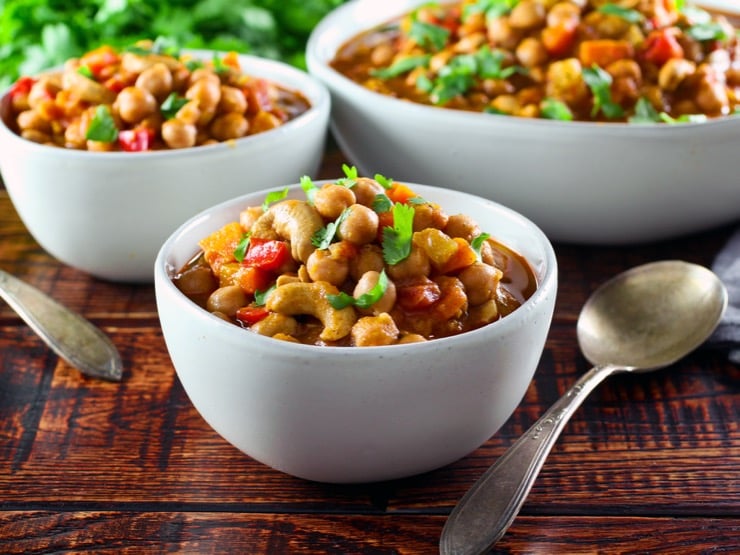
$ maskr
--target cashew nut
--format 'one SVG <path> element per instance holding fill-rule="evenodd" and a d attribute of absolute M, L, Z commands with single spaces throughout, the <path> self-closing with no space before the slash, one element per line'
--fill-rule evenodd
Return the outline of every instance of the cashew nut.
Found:
<path fill-rule="evenodd" d="M 69 68 L 64 71 L 62 80 L 64 89 L 68 89 L 83 101 L 93 104 L 111 104 L 116 98 L 116 93 L 93 80 L 81 74 L 74 68 Z"/>
<path fill-rule="evenodd" d="M 357 318 L 355 311 L 351 306 L 336 310 L 329 302 L 326 295 L 339 294 L 339 290 L 334 286 L 325 282 L 291 282 L 276 288 L 268 297 L 266 303 L 266 308 L 271 311 L 289 315 L 305 314 L 313 316 L 320 320 L 324 327 L 319 337 L 325 341 L 334 341 L 342 339 L 350 333 Z"/>
<path fill-rule="evenodd" d="M 315 248 L 311 241 L 313 234 L 324 226 L 323 220 L 317 211 L 307 202 L 293 199 L 288 199 L 272 205 L 269 209 L 256 220 L 251 229 L 252 236 L 257 238 L 272 239 L 280 238 L 290 241 L 293 258 L 305 263 Z"/>

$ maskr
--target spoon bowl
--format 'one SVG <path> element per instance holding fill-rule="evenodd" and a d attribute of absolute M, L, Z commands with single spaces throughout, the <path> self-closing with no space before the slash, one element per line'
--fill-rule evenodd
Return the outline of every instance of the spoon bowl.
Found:
<path fill-rule="evenodd" d="M 550 451 L 570 417 L 597 385 L 610 375 L 626 372 L 646 372 L 669 366 L 694 350 L 710 336 L 721 320 L 728 303 L 728 293 L 723 283 L 713 272 L 699 265 L 677 260 L 668 260 L 643 265 L 621 273 L 597 288 L 583 307 L 578 318 L 577 333 L 579 345 L 585 357 L 595 366 L 580 378 L 560 399 L 480 477 L 453 509 L 443 529 L 440 541 L 440 555 L 469 555 L 485 553 L 502 537 L 517 515 Z"/>

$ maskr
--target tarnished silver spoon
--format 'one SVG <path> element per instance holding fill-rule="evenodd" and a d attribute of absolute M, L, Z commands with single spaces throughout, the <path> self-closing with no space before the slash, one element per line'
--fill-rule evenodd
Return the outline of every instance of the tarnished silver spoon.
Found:
<path fill-rule="evenodd" d="M 578 342 L 585 358 L 595 366 L 580 378 L 551 408 L 488 469 L 462 498 L 451 513 L 443 529 L 440 541 L 440 554 L 445 555 L 468 555 L 486 553 L 504 534 L 516 517 L 546 458 L 569 418 L 596 386 L 611 375 L 627 372 L 648 372 L 673 364 L 703 343 L 712 333 L 722 318 L 728 302 L 727 289 L 715 274 L 702 266 L 681 261 L 669 260 L 639 266 L 616 276 L 599 287 L 582 308 L 577 325 Z"/>
<path fill-rule="evenodd" d="M 0 296 L 44 341 L 59 356 L 86 375 L 118 382 L 122 376 L 122 363 L 119 353 L 108 337 L 99 329 L 86 319 L 70 310 L 36 288 L 1 270 L 0 271 Z"/>

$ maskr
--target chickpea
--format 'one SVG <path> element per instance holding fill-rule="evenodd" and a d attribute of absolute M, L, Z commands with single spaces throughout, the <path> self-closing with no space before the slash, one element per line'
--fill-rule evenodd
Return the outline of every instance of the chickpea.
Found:
<path fill-rule="evenodd" d="M 424 342 L 428 340 L 421 335 L 416 333 L 406 333 L 401 335 L 401 336 L 396 342 L 396 344 L 406 344 L 411 343 Z"/>
<path fill-rule="evenodd" d="M 128 123 L 137 123 L 157 110 L 158 105 L 154 96 L 147 90 L 133 86 L 124 88 L 119 94 L 115 102 L 117 111 L 122 120 Z"/>
<path fill-rule="evenodd" d="M 546 18 L 546 11 L 544 6 L 540 3 L 534 0 L 521 0 L 512 10 L 509 17 L 509 23 L 511 27 L 523 30 L 530 30 L 544 25 Z"/>
<path fill-rule="evenodd" d="M 526 37 L 517 47 L 515 53 L 521 65 L 529 68 L 532 67 L 544 65 L 549 57 L 543 44 L 539 39 L 532 37 Z"/>
<path fill-rule="evenodd" d="M 349 274 L 349 262 L 347 258 L 335 256 L 329 249 L 315 249 L 308 258 L 306 263 L 306 267 L 309 276 L 312 281 L 324 281 L 330 283 L 339 287 L 343 284 Z"/>
<path fill-rule="evenodd" d="M 34 129 L 25 129 L 20 132 L 21 137 L 27 140 L 41 144 L 45 144 L 51 142 L 51 136 L 47 133 Z"/>
<path fill-rule="evenodd" d="M 487 40 L 486 34 L 483 32 L 476 32 L 471 34 L 463 36 L 453 47 L 454 53 L 467 54 L 476 52 Z"/>
<path fill-rule="evenodd" d="M 163 101 L 173 90 L 173 79 L 172 74 L 169 69 L 164 63 L 158 62 L 147 68 L 139 74 L 135 82 L 135 86 L 141 89 L 149 91 L 159 102 Z"/>
<path fill-rule="evenodd" d="M 218 286 L 218 280 L 213 274 L 211 270 L 208 266 L 200 265 L 194 265 L 186 269 L 174 278 L 174 282 L 178 289 L 186 295 L 190 297 L 196 298 L 196 301 L 205 306 L 207 299 Z"/>
<path fill-rule="evenodd" d="M 207 78 L 201 78 L 194 82 L 186 91 L 185 98 L 196 101 L 199 108 L 204 112 L 215 112 L 219 104 L 221 97 L 221 88 L 220 81 Z"/>
<path fill-rule="evenodd" d="M 391 64 L 394 53 L 392 45 L 388 43 L 381 43 L 374 47 L 370 55 L 370 62 L 376 67 L 383 67 Z"/>
<path fill-rule="evenodd" d="M 177 112 L 175 116 L 178 119 L 182 121 L 193 125 L 197 125 L 201 117 L 202 113 L 196 101 L 191 101 L 181 107 Z"/>
<path fill-rule="evenodd" d="M 242 114 L 246 113 L 247 105 L 247 100 L 242 90 L 238 88 L 224 85 L 225 86 L 221 86 L 221 98 L 218 107 L 218 111 L 222 113 L 235 112 Z"/>
<path fill-rule="evenodd" d="M 413 205 L 414 213 L 413 227 L 414 231 L 418 231 L 429 228 L 442 229 L 447 225 L 448 216 L 437 204 L 429 203 Z"/>
<path fill-rule="evenodd" d="M 347 215 L 340 224 L 337 231 L 338 237 L 358 245 L 369 243 L 376 239 L 378 233 L 379 219 L 377 213 L 370 208 L 360 204 L 354 204 L 349 207 Z"/>
<path fill-rule="evenodd" d="M 352 328 L 351 335 L 353 344 L 357 346 L 371 346 L 388 345 L 396 342 L 399 335 L 399 331 L 392 317 L 386 313 L 382 313 L 376 316 L 366 316 L 358 320 Z"/>
<path fill-rule="evenodd" d="M 511 94 L 505 94 L 497 97 L 491 101 L 491 106 L 497 110 L 506 114 L 515 115 L 519 110 L 521 106 L 516 96 Z"/>
<path fill-rule="evenodd" d="M 254 223 L 264 212 L 262 206 L 251 206 L 241 211 L 239 217 L 239 221 L 241 226 L 245 231 L 249 231 Z"/>
<path fill-rule="evenodd" d="M 61 76 L 57 75 L 52 75 L 48 76 L 42 76 L 31 88 L 27 97 L 27 104 L 26 108 L 35 108 L 42 102 L 54 97 L 62 88 Z M 15 111 L 19 111 L 14 105 Z"/>
<path fill-rule="evenodd" d="M 356 198 L 356 203 L 358 203 L 368 207 L 372 207 L 376 197 L 385 193 L 383 186 L 374 179 L 363 177 L 357 179 L 352 190 Z"/>
<path fill-rule="evenodd" d="M 702 74 L 698 82 L 697 91 L 695 98 L 695 102 L 702 112 L 712 116 L 717 116 L 728 113 L 729 107 L 729 101 L 724 84 L 713 72 L 707 72 Z"/>
<path fill-rule="evenodd" d="M 197 82 L 201 80 L 205 80 L 210 82 L 214 85 L 221 86 L 221 81 L 219 77 L 213 70 L 209 68 L 201 67 L 193 70 L 189 77 L 189 85 L 192 86 Z"/>
<path fill-rule="evenodd" d="M 546 18 L 546 23 L 548 27 L 554 27 L 563 26 L 569 28 L 574 28 L 580 22 L 581 14 L 579 6 L 569 1 L 562 1 L 553 5 L 548 12 Z"/>
<path fill-rule="evenodd" d="M 230 286 L 221 287 L 215 290 L 209 297 L 207 301 L 206 308 L 211 312 L 220 312 L 230 317 L 234 317 L 238 309 L 248 304 L 248 300 L 247 295 L 241 287 L 237 285 L 228 285 Z"/>
<path fill-rule="evenodd" d="M 316 209 L 323 218 L 332 220 L 336 220 L 345 209 L 356 203 L 356 198 L 353 192 L 350 188 L 334 183 L 327 183 L 316 191 L 314 197 L 314 205 Z"/>
<path fill-rule="evenodd" d="M 495 292 L 502 275 L 502 271 L 487 264 L 483 263 L 475 263 L 463 270 L 459 273 L 458 277 L 463 284 L 470 305 L 478 305 L 483 303 L 494 297 Z"/>
<path fill-rule="evenodd" d="M 367 271 L 373 271 L 380 272 L 384 267 L 384 261 L 381 247 L 374 244 L 366 244 L 361 246 L 356 256 L 350 258 L 349 263 L 350 274 L 353 280 L 358 281 Z"/>
<path fill-rule="evenodd" d="M 394 307 L 396 300 L 396 287 L 392 280 L 388 279 L 387 288 L 379 300 L 368 308 L 363 310 L 376 315 L 383 312 L 389 312 Z M 379 272 L 371 270 L 362 275 L 358 281 L 353 291 L 353 296 L 356 298 L 371 291 L 378 283 L 380 276 Z"/>
<path fill-rule="evenodd" d="M 489 40 L 495 45 L 509 50 L 514 49 L 519 42 L 521 34 L 520 31 L 512 27 L 507 16 L 503 16 L 490 19 L 487 24 L 488 26 L 487 32 Z"/>
<path fill-rule="evenodd" d="M 412 243 L 411 251 L 408 257 L 402 261 L 396 264 L 388 266 L 386 270 L 389 277 L 396 281 L 403 279 L 421 276 L 428 276 L 431 272 L 431 263 L 425 251 Z"/>
<path fill-rule="evenodd" d="M 245 116 L 240 113 L 232 112 L 215 118 L 210 125 L 210 130 L 213 137 L 219 141 L 223 141 L 240 138 L 246 135 L 249 128 L 249 124 Z"/>
<path fill-rule="evenodd" d="M 185 148 L 195 146 L 197 131 L 195 126 L 181 121 L 175 118 L 164 122 L 161 129 L 162 138 L 170 148 Z"/>
<path fill-rule="evenodd" d="M 582 77 L 582 67 L 578 59 L 574 58 L 568 58 L 551 63 L 547 72 L 547 95 L 560 100 L 570 105 L 575 105 L 588 96 L 589 92 L 588 88 Z"/>
<path fill-rule="evenodd" d="M 18 114 L 17 119 L 18 126 L 22 131 L 33 130 L 48 134 L 51 133 L 51 126 L 49 121 L 45 119 L 35 110 L 27 110 Z"/>
<path fill-rule="evenodd" d="M 658 83 L 661 89 L 668 91 L 675 91 L 687 77 L 693 74 L 696 70 L 696 63 L 684 59 L 670 58 L 661 68 L 658 75 Z"/>
<path fill-rule="evenodd" d="M 477 236 L 481 234 L 481 231 L 476 221 L 470 216 L 463 214 L 450 215 L 446 226 L 443 231 L 450 237 L 458 237 L 470 242 Z"/>
<path fill-rule="evenodd" d="M 489 79 L 482 80 L 482 89 L 488 97 L 495 97 L 501 95 L 514 93 L 516 89 L 514 85 L 505 79 Z"/>
<path fill-rule="evenodd" d="M 282 120 L 272 113 L 264 111 L 260 111 L 250 120 L 250 134 L 255 134 L 270 130 L 278 127 L 282 124 Z"/>

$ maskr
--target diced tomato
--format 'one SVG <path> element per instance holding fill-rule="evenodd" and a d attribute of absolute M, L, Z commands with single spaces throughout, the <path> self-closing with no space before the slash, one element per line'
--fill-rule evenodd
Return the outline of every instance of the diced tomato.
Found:
<path fill-rule="evenodd" d="M 150 150 L 154 137 L 154 131 L 147 128 L 136 128 L 138 129 L 123 130 L 119 132 L 118 137 L 119 144 L 124 151 L 131 152 L 140 152 Z"/>
<path fill-rule="evenodd" d="M 448 276 L 441 276 L 437 278 L 440 288 L 440 300 L 432 307 L 432 311 L 436 318 L 443 320 L 448 320 L 452 318 L 458 317 L 465 308 L 467 304 L 467 297 L 465 293 L 464 287 L 458 279 Z"/>
<path fill-rule="evenodd" d="M 452 273 L 468 267 L 477 261 L 477 256 L 474 250 L 466 240 L 462 238 L 457 237 L 452 239 L 457 243 L 458 247 L 454 254 L 449 258 L 440 269 L 440 273 L 447 274 Z"/>
<path fill-rule="evenodd" d="M 441 296 L 440 288 L 437 283 L 425 277 L 415 279 L 398 283 L 396 283 L 397 297 L 397 303 L 404 309 L 408 311 L 418 311 L 427 309 L 439 300 Z"/>
<path fill-rule="evenodd" d="M 240 286 L 246 293 L 252 295 L 258 291 L 263 291 L 269 288 L 272 280 L 272 272 L 255 267 L 241 266 L 232 276 L 233 283 Z"/>
<path fill-rule="evenodd" d="M 548 53 L 552 56 L 563 56 L 569 51 L 573 44 L 575 39 L 577 26 L 574 22 L 564 22 L 552 27 L 547 27 L 542 30 L 541 39 L 544 46 Z"/>
<path fill-rule="evenodd" d="M 110 46 L 104 45 L 87 53 L 80 58 L 80 65 L 87 66 L 91 71 L 96 80 L 99 80 L 106 69 L 117 65 L 120 60 L 118 53 Z"/>
<path fill-rule="evenodd" d="M 268 240 L 255 238 L 251 238 L 249 248 L 242 262 L 242 265 L 271 271 L 279 269 L 291 256 L 289 247 L 285 241 L 275 240 Z"/>
<path fill-rule="evenodd" d="M 238 309 L 236 313 L 236 319 L 240 322 L 248 326 L 252 325 L 262 320 L 269 315 L 269 311 L 264 307 L 249 305 Z"/>
<path fill-rule="evenodd" d="M 647 36 L 644 46 L 643 55 L 646 60 L 655 64 L 661 66 L 671 59 L 678 58 L 684 58 L 684 51 L 676 37 L 679 31 L 676 27 L 670 27 L 653 31 Z"/>
<path fill-rule="evenodd" d="M 634 53 L 634 49 L 630 42 L 623 40 L 600 39 L 583 41 L 579 47 L 579 59 L 583 67 L 591 67 L 595 64 L 602 68 L 605 68 L 612 63 L 618 60 L 625 59 L 631 59 Z"/>
<path fill-rule="evenodd" d="M 29 93 L 33 85 L 35 84 L 37 80 L 31 77 L 27 76 L 23 76 L 18 79 L 13 85 L 10 90 L 10 94 L 11 98 L 15 98 L 19 96 L 27 96 Z"/>
<path fill-rule="evenodd" d="M 253 116 L 261 111 L 273 111 L 273 103 L 271 99 L 269 88 L 269 84 L 266 80 L 259 78 L 251 78 L 243 87 L 243 91 L 247 100 L 247 115 Z"/>

